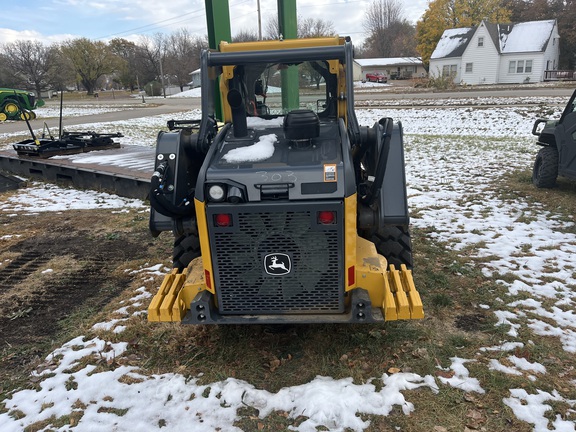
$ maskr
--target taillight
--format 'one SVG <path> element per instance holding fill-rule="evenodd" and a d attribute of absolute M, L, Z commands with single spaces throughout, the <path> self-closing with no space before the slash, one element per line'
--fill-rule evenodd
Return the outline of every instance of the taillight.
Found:
<path fill-rule="evenodd" d="M 319 211 L 317 215 L 317 221 L 319 224 L 326 225 L 330 225 L 335 223 L 336 221 L 336 212 L 332 211 Z"/>
<path fill-rule="evenodd" d="M 348 268 L 348 286 L 353 286 L 355 283 L 355 266 L 352 266 Z"/>
<path fill-rule="evenodd" d="M 232 215 L 230 214 L 218 214 L 214 215 L 214 223 L 216 227 L 228 227 L 232 226 Z"/>

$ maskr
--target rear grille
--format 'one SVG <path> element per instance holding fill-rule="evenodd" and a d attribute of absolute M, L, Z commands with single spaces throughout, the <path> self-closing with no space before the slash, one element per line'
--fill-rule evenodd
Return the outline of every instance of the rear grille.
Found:
<path fill-rule="evenodd" d="M 238 207 L 223 205 L 208 209 L 208 221 L 213 220 L 213 214 L 225 212 L 233 215 L 233 228 L 222 228 L 210 227 L 213 268 L 218 297 L 219 312 L 223 314 L 336 313 L 344 312 L 344 300 L 343 260 L 342 203 L 324 204 L 320 207 L 307 204 L 276 205 L 268 203 Z M 338 223 L 333 225 L 316 225 L 316 215 L 319 210 L 336 211 Z M 268 274 L 265 265 L 270 269 L 274 267 L 282 273 L 291 265 L 289 274 Z"/>

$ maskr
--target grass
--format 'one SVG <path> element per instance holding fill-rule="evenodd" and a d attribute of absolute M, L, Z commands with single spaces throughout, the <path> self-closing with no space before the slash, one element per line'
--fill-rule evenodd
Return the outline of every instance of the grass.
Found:
<path fill-rule="evenodd" d="M 497 298 L 507 298 L 507 291 L 496 279 L 512 280 L 511 275 L 484 276 L 481 271 L 485 259 L 473 258 L 473 249 L 455 251 L 449 245 L 430 239 L 434 228 L 412 230 L 416 265 L 414 276 L 425 306 L 426 317 L 423 321 L 395 322 L 378 325 L 226 326 L 188 326 L 148 323 L 143 315 L 131 316 L 123 333 L 97 332 L 112 342 L 129 341 L 129 348 L 125 357 L 112 364 L 100 362 L 97 370 L 113 369 L 118 364 L 134 364 L 144 373 L 178 373 L 206 385 L 231 377 L 244 380 L 259 388 L 275 392 L 284 387 L 308 383 L 317 376 L 330 376 L 335 379 L 352 377 L 355 383 L 371 382 L 378 388 L 383 387 L 379 377 L 391 370 L 438 376 L 440 367 L 449 367 L 453 357 L 476 360 L 465 364 L 471 376 L 477 378 L 487 393 L 475 395 L 442 384 L 438 395 L 427 389 L 411 391 L 407 397 L 415 406 L 414 414 L 407 416 L 395 408 L 388 417 L 364 416 L 371 424 L 366 431 L 431 431 L 471 429 L 493 431 L 530 431 L 532 427 L 516 418 L 502 402 L 512 388 L 523 388 L 529 392 L 561 390 L 565 398 L 576 399 L 575 387 L 567 383 L 576 378 L 572 355 L 564 351 L 558 339 L 539 336 L 526 330 L 526 321 L 532 317 L 528 310 L 518 339 L 525 345 L 511 352 L 485 352 L 479 348 L 499 345 L 510 338 L 506 326 L 495 326 L 496 319 L 492 311 L 510 309 Z M 509 174 L 493 189 L 505 200 L 524 199 L 545 211 L 555 212 L 562 220 L 572 221 L 576 210 L 576 186 L 560 179 L 558 189 L 538 190 L 531 185 L 529 171 Z M 135 275 L 129 287 L 104 308 L 88 303 L 60 323 L 60 330 L 53 343 L 35 347 L 44 356 L 54 347 L 80 334 L 92 337 L 94 323 L 118 317 L 114 312 L 134 295 L 134 290 L 142 286 L 153 292 L 159 284 L 160 277 L 145 280 Z M 146 218 L 131 214 L 117 216 L 91 227 L 92 235 L 103 242 L 118 240 L 146 229 Z M 238 411 L 239 419 L 236 425 L 244 430 L 286 430 L 305 421 L 305 417 L 289 418 L 288 413 L 276 412 L 261 420 L 256 409 L 247 407 Z M 544 365 L 549 373 L 535 381 L 490 370 L 488 366 L 491 358 L 509 366 L 510 354 Z M 113 274 L 125 274 L 124 270 L 142 267 L 149 263 L 169 261 L 171 235 L 165 234 L 149 242 L 150 260 L 119 261 Z M 29 426 L 30 431 L 76 424 L 81 415 L 81 410 L 68 416 Z M 3 398 L 13 389 L 31 386 L 26 377 L 31 365 L 24 365 L 16 373 L 20 378 L 10 383 L 3 383 Z M 567 404 L 553 403 L 553 414 L 571 415 Z M 111 400 L 106 412 L 121 416 L 126 412 L 115 409 Z M 4 350 L 1 357 L 19 356 L 18 350 Z M 53 261 L 50 266 L 66 267 L 65 261 Z M 71 379 L 66 385 L 73 389 L 77 383 Z M 518 254 L 529 253 L 526 246 Z"/>
<path fill-rule="evenodd" d="M 477 267 L 471 266 L 469 260 L 442 244 L 430 241 L 422 229 L 413 232 L 417 266 L 415 278 L 426 306 L 427 318 L 422 321 L 388 323 L 381 325 L 310 325 L 285 327 L 247 326 L 211 326 L 185 327 L 175 324 L 148 324 L 143 317 L 132 318 L 127 330 L 120 336 L 107 335 L 110 339 L 138 340 L 128 351 L 141 359 L 142 369 L 155 373 L 176 372 L 191 378 L 201 376 L 198 383 L 206 384 L 232 377 L 244 380 L 260 388 L 275 392 L 284 387 L 308 383 L 318 375 L 339 378 L 353 377 L 355 383 L 363 383 L 395 370 L 436 376 L 438 366 L 449 367 L 452 357 L 477 359 L 477 363 L 468 364 L 472 376 L 478 377 L 487 393 L 469 402 L 460 390 L 443 386 L 438 396 L 426 388 L 410 393 L 410 401 L 416 405 L 415 415 L 407 416 L 396 410 L 387 418 L 367 416 L 372 424 L 367 431 L 394 430 L 398 427 L 402 430 L 428 431 L 439 425 L 450 430 L 459 430 L 470 423 L 470 412 L 481 412 L 480 424 L 488 430 L 504 430 L 512 424 L 515 430 L 531 430 L 528 426 L 514 419 L 501 402 L 515 385 L 514 379 L 500 374 L 496 378 L 486 367 L 487 359 L 478 358 L 479 347 L 498 345 L 503 338 L 502 329 L 494 326 L 495 317 L 476 306 L 492 302 L 488 297 L 504 296 L 503 288 L 482 277 Z M 260 420 L 255 409 L 240 410 L 237 426 L 245 430 L 286 430 L 303 422 L 303 418 L 291 419 L 279 412 Z"/>
<path fill-rule="evenodd" d="M 510 173 L 504 177 L 504 181 L 500 186 L 500 191 L 501 196 L 511 199 L 517 197 L 521 197 L 525 199 L 530 203 L 538 207 L 543 206 L 543 210 L 553 212 L 558 215 L 561 221 L 574 222 L 574 218 L 576 214 L 576 182 L 562 177 L 558 178 L 556 187 L 549 189 L 540 189 L 535 187 L 532 183 L 531 177 L 532 175 L 531 171 L 528 167 L 527 169 Z M 576 228 L 570 230 L 570 232 L 576 232 Z"/>
<path fill-rule="evenodd" d="M 526 380 L 490 372 L 486 366 L 487 359 L 477 355 L 479 347 L 497 345 L 503 338 L 501 329 L 494 326 L 494 318 L 473 305 L 491 302 L 486 293 L 493 298 L 505 294 L 492 280 L 484 280 L 476 268 L 470 266 L 468 260 L 441 244 L 428 241 L 425 231 L 415 230 L 413 234 L 417 266 L 415 277 L 426 307 L 427 318 L 422 321 L 389 323 L 382 325 L 311 325 L 276 328 L 261 326 L 208 326 L 188 327 L 175 324 L 150 324 L 142 316 L 130 318 L 126 332 L 119 335 L 106 332 L 106 339 L 131 341 L 127 355 L 145 372 L 153 373 L 176 372 L 191 378 L 204 374 L 198 381 L 202 385 L 232 377 L 247 381 L 259 388 L 275 392 L 284 387 L 307 383 L 318 375 L 338 378 L 353 377 L 355 383 L 364 383 L 394 369 L 414 372 L 421 375 L 436 374 L 438 365 L 449 367 L 451 357 L 472 358 L 478 362 L 466 364 L 472 376 L 477 377 L 488 393 L 481 395 L 472 394 L 468 399 L 462 391 L 444 385 L 437 396 L 427 389 L 410 392 L 409 400 L 415 404 L 415 414 L 408 416 L 395 409 L 388 417 L 366 416 L 372 425 L 366 431 L 392 431 L 397 430 L 432 431 L 436 426 L 457 431 L 476 424 L 490 431 L 510 430 L 523 431 L 531 430 L 528 425 L 517 420 L 500 401 L 509 396 L 508 389 L 526 385 Z M 111 318 L 120 301 L 128 299 L 140 282 L 135 280 L 131 287 L 99 313 L 90 308 L 79 311 L 63 326 L 64 332 L 58 339 L 63 340 L 79 334 L 89 334 L 91 324 Z M 283 412 L 277 412 L 261 420 L 256 410 L 246 408 L 239 411 L 239 419 L 236 425 L 244 430 L 286 430 L 303 422 L 305 417 L 293 419 Z M 550 340 L 542 338 L 534 347 L 528 346 L 518 353 L 532 361 L 542 361 L 554 352 L 562 354 L 561 348 L 550 345 Z M 50 423 L 32 425 L 29 430 L 40 430 L 48 424 L 56 427 L 78 419 L 59 418 Z M 558 364 L 552 371 L 561 370 L 570 359 L 557 357 Z M 98 370 L 104 370 L 115 365 L 100 364 Z M 150 290 L 158 284 L 158 279 L 149 283 Z M 124 415 L 110 407 L 107 412 Z M 543 387 L 540 382 L 531 389 Z M 72 381 L 67 384 L 72 388 L 76 384 Z"/>

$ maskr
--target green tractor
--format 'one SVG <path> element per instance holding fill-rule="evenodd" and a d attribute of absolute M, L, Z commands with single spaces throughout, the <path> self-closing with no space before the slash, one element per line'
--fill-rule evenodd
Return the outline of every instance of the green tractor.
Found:
<path fill-rule="evenodd" d="M 44 105 L 44 101 L 40 99 L 37 100 L 35 94 L 24 90 L 20 90 L 4 88 L 0 88 L 0 121 L 11 120 L 31 120 L 36 118 L 36 115 L 33 110 Z"/>

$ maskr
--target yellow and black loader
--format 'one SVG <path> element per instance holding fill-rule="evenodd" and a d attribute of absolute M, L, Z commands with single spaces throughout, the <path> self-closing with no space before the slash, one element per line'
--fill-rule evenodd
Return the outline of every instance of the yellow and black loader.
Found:
<path fill-rule="evenodd" d="M 151 207 L 150 228 L 154 236 L 165 230 L 174 232 L 173 270 L 166 277 L 148 309 L 149 321 L 174 321 L 188 324 L 361 323 L 423 318 L 423 307 L 412 277 L 412 258 L 401 124 L 389 118 L 379 119 L 372 127 L 359 126 L 354 109 L 353 76 L 353 46 L 348 38 L 337 37 L 220 44 L 219 50 L 202 52 L 202 119 L 170 122 L 170 132 L 159 132 L 150 196 Z"/>

